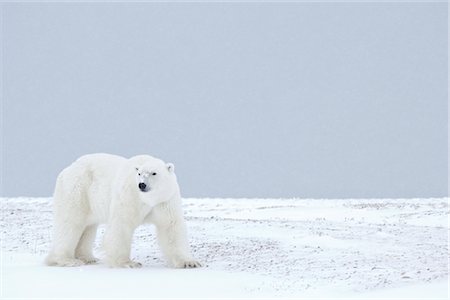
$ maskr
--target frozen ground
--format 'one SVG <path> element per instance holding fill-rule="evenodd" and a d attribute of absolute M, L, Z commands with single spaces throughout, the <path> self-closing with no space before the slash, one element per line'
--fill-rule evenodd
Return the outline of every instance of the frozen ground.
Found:
<path fill-rule="evenodd" d="M 394 199 L 328 200 L 288 199 L 184 199 L 185 213 L 188 223 L 191 246 L 195 255 L 205 266 L 199 269 L 179 270 L 167 268 L 156 245 L 154 231 L 151 225 L 142 226 L 136 231 L 133 247 L 133 257 L 144 264 L 143 269 L 110 269 L 102 265 L 67 268 L 45 267 L 41 262 L 49 247 L 51 228 L 51 198 L 0 198 L 2 205 L 2 269 L 2 298 L 22 297 L 59 298 L 63 297 L 120 298 L 128 297 L 153 298 L 296 297 L 412 298 L 423 299 L 448 299 L 448 262 L 449 212 L 448 199 Z M 100 242 L 103 231 L 101 227 L 97 242 L 96 254 L 101 257 Z"/>

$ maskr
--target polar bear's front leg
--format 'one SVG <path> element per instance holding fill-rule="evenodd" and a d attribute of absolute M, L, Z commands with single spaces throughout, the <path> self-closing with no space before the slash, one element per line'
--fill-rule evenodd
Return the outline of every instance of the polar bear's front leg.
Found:
<path fill-rule="evenodd" d="M 192 258 L 187 239 L 186 225 L 181 211 L 173 211 L 170 206 L 162 204 L 155 212 L 158 215 L 154 218 L 152 218 L 152 222 L 156 225 L 158 241 L 161 249 L 163 253 L 171 265 L 176 268 L 194 268 L 202 266 L 199 262 Z"/>
<path fill-rule="evenodd" d="M 142 266 L 139 262 L 135 262 L 130 259 L 131 246 L 132 242 L 132 237 L 136 226 L 130 224 L 126 222 L 120 223 L 115 222 L 108 225 L 105 233 L 104 242 L 103 246 L 105 251 L 106 257 L 106 263 L 111 267 L 138 268 Z"/>
<path fill-rule="evenodd" d="M 170 264 L 176 268 L 192 268 L 199 267 L 202 265 L 192 258 L 187 241 L 185 229 L 183 220 L 179 220 L 166 224 L 156 224 L 157 230 L 158 239 L 160 247 L 163 253 L 168 260 Z"/>

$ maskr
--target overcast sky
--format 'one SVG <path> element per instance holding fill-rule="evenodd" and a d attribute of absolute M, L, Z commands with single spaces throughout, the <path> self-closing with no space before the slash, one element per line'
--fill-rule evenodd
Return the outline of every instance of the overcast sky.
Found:
<path fill-rule="evenodd" d="M 385 197 L 439 197 L 448 195 L 447 116 L 447 3 L 439 3 L 81 3 L 15 3 L 2 4 L 3 85 L 2 112 L 2 196 L 51 196 L 57 173 L 79 156 L 97 151 L 128 156 L 146 153 L 174 163 L 183 195 L 189 197 L 310 197 L 314 198 Z"/>

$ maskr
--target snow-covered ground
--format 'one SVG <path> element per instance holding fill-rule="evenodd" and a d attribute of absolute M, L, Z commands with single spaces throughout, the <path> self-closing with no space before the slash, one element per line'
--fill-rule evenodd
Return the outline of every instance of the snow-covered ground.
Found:
<path fill-rule="evenodd" d="M 111 269 L 101 264 L 71 268 L 46 267 L 41 263 L 49 248 L 51 237 L 51 198 L 0 198 L 2 205 L 2 245 L 1 288 L 2 298 L 180 298 L 259 298 L 263 297 L 386 298 L 448 299 L 449 213 L 448 198 L 428 199 L 366 199 L 352 200 L 272 199 L 183 199 L 192 250 L 205 267 L 198 269 L 171 269 L 166 267 L 156 244 L 154 228 L 150 225 L 141 226 L 135 233 L 132 257 L 145 265 L 140 269 Z M 100 242 L 105 228 L 101 227 L 97 240 L 96 255 L 102 256 Z"/>

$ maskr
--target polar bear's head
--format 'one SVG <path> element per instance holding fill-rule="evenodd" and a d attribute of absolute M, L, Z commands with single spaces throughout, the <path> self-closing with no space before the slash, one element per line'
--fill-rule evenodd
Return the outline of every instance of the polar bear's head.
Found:
<path fill-rule="evenodd" d="M 164 199 L 174 194 L 174 192 L 178 191 L 178 186 L 174 170 L 174 165 L 171 163 L 165 163 L 159 159 L 147 159 L 138 166 L 135 167 L 136 176 L 135 187 L 141 195 L 141 199 L 151 198 L 154 200 L 155 197 Z"/>

